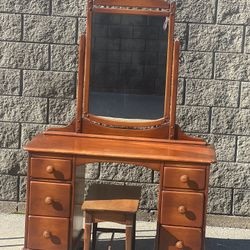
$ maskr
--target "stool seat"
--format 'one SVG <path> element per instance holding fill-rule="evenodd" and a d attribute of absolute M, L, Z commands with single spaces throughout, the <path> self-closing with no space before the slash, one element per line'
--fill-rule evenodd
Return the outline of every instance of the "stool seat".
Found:
<path fill-rule="evenodd" d="M 139 205 L 139 200 L 127 199 L 116 199 L 114 200 L 95 200 L 85 201 L 82 206 L 82 210 L 104 211 L 124 212 L 125 213 L 136 213 L 138 209 Z"/>
<path fill-rule="evenodd" d="M 135 250 L 135 237 L 136 217 L 136 213 L 139 207 L 139 202 L 141 190 L 141 187 L 135 186 L 124 186 L 101 184 L 95 184 L 90 187 L 85 201 L 82 205 L 82 209 L 85 213 L 84 242 L 84 250 L 90 250 L 91 230 L 91 226 L 93 223 L 93 231 L 92 250 L 95 250 L 96 241 L 97 237 L 97 231 L 104 232 L 113 232 L 111 242 L 114 236 L 114 232 L 126 232 L 125 250 Z M 126 226 L 126 230 L 116 229 L 110 229 L 98 228 L 97 223 L 105 221 L 110 222 L 114 222 L 122 224 Z M 111 246 L 108 248 L 111 249 Z"/>

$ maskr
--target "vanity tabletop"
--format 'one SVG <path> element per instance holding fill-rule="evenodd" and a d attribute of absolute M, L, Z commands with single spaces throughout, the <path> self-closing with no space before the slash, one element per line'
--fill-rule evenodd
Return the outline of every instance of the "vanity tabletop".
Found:
<path fill-rule="evenodd" d="M 86 134 L 87 135 L 72 133 L 44 133 L 36 136 L 24 147 L 25 150 L 36 153 L 57 153 L 75 155 L 79 155 L 89 157 L 101 157 L 118 158 L 138 160 L 163 161 L 175 161 L 198 163 L 205 163 L 209 164 L 216 161 L 215 152 L 213 145 L 209 145 L 201 142 L 180 141 L 157 139 L 140 138 L 116 136 L 105 136 Z"/>

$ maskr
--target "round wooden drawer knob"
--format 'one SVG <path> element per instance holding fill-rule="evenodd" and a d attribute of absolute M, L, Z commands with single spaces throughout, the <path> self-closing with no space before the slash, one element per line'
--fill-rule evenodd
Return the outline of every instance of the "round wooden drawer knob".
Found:
<path fill-rule="evenodd" d="M 44 231 L 43 233 L 43 237 L 46 239 L 50 238 L 51 237 L 51 233 L 48 231 Z"/>
<path fill-rule="evenodd" d="M 180 177 L 180 181 L 183 183 L 187 183 L 189 179 L 187 175 L 183 175 Z"/>
<path fill-rule="evenodd" d="M 46 167 L 46 172 L 50 174 L 53 173 L 54 169 L 53 166 L 50 165 Z"/>
<path fill-rule="evenodd" d="M 184 245 L 182 241 L 177 241 L 175 245 L 176 248 L 179 249 L 183 249 Z"/>
<path fill-rule="evenodd" d="M 44 204 L 51 205 L 53 203 L 53 199 L 52 198 L 48 196 L 49 197 L 46 197 L 44 201 L 46 203 Z"/>
<path fill-rule="evenodd" d="M 185 206 L 179 206 L 178 208 L 178 212 L 181 214 L 185 214 L 186 213 L 186 209 Z"/>

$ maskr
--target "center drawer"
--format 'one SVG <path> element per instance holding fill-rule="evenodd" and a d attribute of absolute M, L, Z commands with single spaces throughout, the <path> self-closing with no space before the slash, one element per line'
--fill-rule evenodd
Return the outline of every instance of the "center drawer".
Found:
<path fill-rule="evenodd" d="M 50 183 L 35 181 L 31 181 L 30 186 L 29 213 L 32 215 L 56 216 L 61 217 L 70 217 L 71 192 L 71 184 Z"/>
<path fill-rule="evenodd" d="M 162 191 L 162 198 L 161 207 L 162 205 L 161 214 L 161 224 L 181 226 L 202 227 L 203 222 L 204 200 L 204 194 L 202 193 L 185 192 L 169 191 Z"/>

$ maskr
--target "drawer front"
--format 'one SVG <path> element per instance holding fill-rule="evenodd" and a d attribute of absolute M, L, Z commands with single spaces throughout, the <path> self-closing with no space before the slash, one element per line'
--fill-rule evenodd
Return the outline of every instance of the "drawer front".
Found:
<path fill-rule="evenodd" d="M 186 192 L 162 191 L 162 196 L 161 223 L 163 224 L 181 226 L 201 227 L 203 223 L 204 194 L 200 193 Z"/>
<path fill-rule="evenodd" d="M 70 180 L 72 171 L 71 168 L 71 160 L 61 159 L 38 158 L 37 158 L 31 158 L 31 174 L 30 172 L 31 177 L 38 178 L 52 179 L 61 180 Z"/>
<path fill-rule="evenodd" d="M 29 226 L 28 235 L 28 248 L 31 249 L 54 250 L 68 250 L 69 219 L 65 218 L 54 218 L 34 216 L 29 216 L 28 221 L 28 228 Z"/>
<path fill-rule="evenodd" d="M 200 190 L 205 188 L 205 182 L 206 178 L 205 169 L 195 169 L 187 168 L 169 167 L 165 167 L 164 170 L 164 177 L 163 186 L 167 188 L 178 188 L 187 189 Z"/>
<path fill-rule="evenodd" d="M 201 229 L 195 228 L 172 227 L 170 227 L 172 226 L 161 226 L 160 233 L 160 245 L 159 249 L 162 250 L 176 250 L 180 249 L 185 250 L 201 250 L 202 248 L 202 233 Z"/>
<path fill-rule="evenodd" d="M 71 192 L 71 184 L 50 183 L 34 181 L 31 181 L 30 186 L 29 213 L 32 215 L 58 216 L 61 217 L 70 217 Z"/>

